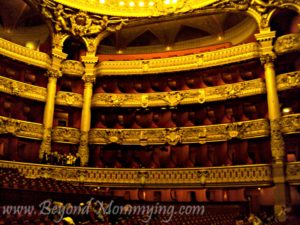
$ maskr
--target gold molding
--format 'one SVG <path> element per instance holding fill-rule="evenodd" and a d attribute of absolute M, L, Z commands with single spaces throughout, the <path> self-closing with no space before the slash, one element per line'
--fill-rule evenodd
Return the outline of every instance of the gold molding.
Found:
<path fill-rule="evenodd" d="M 47 93 L 46 88 L 34 85 L 29 84 L 11 79 L 3 76 L 0 76 L 0 92 L 2 92 L 16 96 L 23 97 L 21 98 L 26 98 L 43 102 L 47 101 L 46 100 L 46 95 Z"/>
<path fill-rule="evenodd" d="M 74 144 L 78 144 L 80 139 L 80 130 L 76 128 L 55 126 L 52 130 L 52 141 L 60 143 L 67 143 Z"/>
<path fill-rule="evenodd" d="M 42 124 L 24 121 L 0 116 L 0 134 L 10 134 L 17 137 L 21 137 L 31 139 L 36 139 L 41 140 L 43 136 L 43 126 Z"/>
<path fill-rule="evenodd" d="M 283 116 L 282 115 L 280 123 L 281 127 L 281 132 L 284 134 L 289 134 L 300 133 L 300 113 L 296 114 L 292 114 Z"/>
<path fill-rule="evenodd" d="M 289 162 L 288 164 L 287 162 L 286 174 L 286 178 L 287 182 L 291 185 L 300 185 L 300 162 Z"/>
<path fill-rule="evenodd" d="M 74 60 L 64 60 L 61 65 L 61 69 L 62 73 L 67 75 L 74 76 L 82 77 L 83 73 L 84 75 L 85 70 L 83 65 L 82 62 Z"/>
<path fill-rule="evenodd" d="M 144 107 L 142 108 L 161 106 L 172 106 L 202 103 L 208 102 L 219 101 L 230 99 L 234 98 L 243 97 L 266 93 L 266 87 L 264 81 L 260 78 L 253 80 L 218 86 L 199 89 L 193 89 L 181 91 L 148 93 L 126 94 L 100 93 L 93 94 L 92 106 L 97 107 Z"/>
<path fill-rule="evenodd" d="M 294 34 L 289 34 L 278 37 L 275 43 L 274 48 L 276 53 L 278 54 L 282 54 L 296 51 L 300 51 L 300 34 L 298 33 L 292 33 Z"/>
<path fill-rule="evenodd" d="M 293 71 L 295 72 L 290 72 L 278 75 L 276 78 L 277 88 L 280 92 L 281 91 L 289 89 L 300 87 L 300 71 Z"/>
<path fill-rule="evenodd" d="M 93 184 L 101 184 L 101 186 L 116 187 L 201 187 L 211 187 L 264 186 L 272 185 L 272 170 L 271 165 L 265 164 L 261 164 L 241 166 L 210 167 L 192 168 L 179 168 L 175 169 L 171 168 L 161 169 L 126 169 L 104 168 L 71 167 L 65 166 L 56 166 L 6 161 L 0 160 L 0 168 L 13 168 L 18 170 L 18 172 L 27 178 L 33 179 L 40 178 L 49 178 L 57 180 L 72 182 L 79 182 L 86 185 Z M 205 179 L 201 178 L 205 173 Z"/>
<path fill-rule="evenodd" d="M 59 91 L 56 95 L 56 99 L 55 103 L 59 105 L 62 105 L 76 107 L 82 107 L 83 102 L 83 98 L 82 94 L 72 92 L 68 92 Z"/>
<path fill-rule="evenodd" d="M 173 72 L 183 71 L 204 68 L 229 64 L 243 61 L 260 57 L 260 48 L 258 43 L 254 42 L 214 51 L 195 54 L 184 56 L 173 57 L 157 59 L 141 60 L 117 61 L 104 61 L 98 64 L 95 71 L 96 75 L 100 76 L 121 75 L 138 75 L 151 74 Z"/>
<path fill-rule="evenodd" d="M 0 38 L 0 54 L 13 59 L 16 60 L 23 62 L 27 64 L 36 66 L 42 68 L 47 69 L 50 67 L 51 61 L 50 57 L 45 53 L 30 49 L 25 47 L 6 40 L 2 38 Z"/>
<path fill-rule="evenodd" d="M 224 124 L 201 126 L 188 127 L 168 128 L 138 129 L 110 129 L 94 128 L 90 130 L 89 137 L 89 144 L 99 144 L 103 145 L 113 143 L 128 145 L 161 145 L 166 144 L 175 145 L 179 143 L 185 144 L 192 143 L 200 143 L 226 141 L 233 138 L 246 139 L 270 136 L 269 122 L 265 119 L 258 119 L 249 121 L 239 122 Z"/>

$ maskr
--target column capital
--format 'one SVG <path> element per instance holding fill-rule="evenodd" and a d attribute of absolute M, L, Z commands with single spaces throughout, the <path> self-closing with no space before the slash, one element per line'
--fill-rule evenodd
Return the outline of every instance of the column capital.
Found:
<path fill-rule="evenodd" d="M 261 61 L 263 64 L 267 63 L 272 62 L 276 59 L 276 55 L 273 51 L 273 40 L 276 36 L 276 32 L 267 30 L 268 31 L 261 31 L 260 33 L 256 34 L 255 33 L 256 40 L 260 43 L 261 53 Z"/>
<path fill-rule="evenodd" d="M 94 83 L 96 79 L 96 76 L 94 75 L 84 75 L 82 78 L 82 80 L 86 83 Z"/>
<path fill-rule="evenodd" d="M 97 56 L 91 55 L 87 55 L 85 56 L 81 56 L 82 62 L 85 64 L 96 64 L 98 62 L 99 58 Z"/>
<path fill-rule="evenodd" d="M 271 54 L 265 54 L 260 56 L 261 63 L 266 64 L 273 63 L 275 61 L 276 57 L 277 56 L 273 53 Z"/>
<path fill-rule="evenodd" d="M 52 51 L 52 56 L 60 60 L 61 61 L 67 58 L 68 54 L 67 54 L 62 51 L 62 49 L 57 48 L 53 48 Z"/>
<path fill-rule="evenodd" d="M 51 68 L 50 70 L 49 68 L 45 74 L 45 76 L 49 77 L 50 79 L 50 77 L 58 79 L 56 78 L 58 78 L 62 76 L 62 72 L 60 70 L 54 69 Z"/>

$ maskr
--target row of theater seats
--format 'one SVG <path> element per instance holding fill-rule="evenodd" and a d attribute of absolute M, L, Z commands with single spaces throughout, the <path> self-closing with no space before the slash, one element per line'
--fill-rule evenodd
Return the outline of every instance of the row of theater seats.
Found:
<path fill-rule="evenodd" d="M 145 77 L 122 77 L 122 79 L 115 77 L 104 78 L 98 79 L 95 85 L 95 93 L 141 93 L 164 92 L 176 91 L 210 87 L 246 81 L 258 78 L 263 76 L 263 71 L 258 62 L 252 62 L 247 65 L 234 66 L 217 69 L 201 70 L 189 72 L 183 72 L 161 76 L 155 75 L 157 76 L 152 75 Z"/>
<path fill-rule="evenodd" d="M 255 143 L 248 141 L 241 141 L 237 142 L 224 142 L 199 145 L 198 144 L 188 145 L 166 146 L 139 147 L 125 146 L 94 146 L 93 150 L 91 150 L 91 165 L 96 167 L 105 168 L 175 168 L 196 167 L 200 167 L 240 165 L 258 163 L 270 163 L 271 159 L 271 153 L 269 144 L 263 141 Z M 265 149 L 263 155 L 260 149 Z"/>
<path fill-rule="evenodd" d="M 267 104 L 264 99 L 257 99 L 257 101 L 251 102 L 242 102 L 238 100 L 234 101 L 233 104 L 210 104 L 209 106 L 203 105 L 181 106 L 176 109 L 158 108 L 154 108 L 150 110 L 138 110 L 124 109 L 120 110 L 114 109 L 102 109 L 101 111 L 97 109 L 93 109 L 92 114 L 92 128 L 156 128 L 179 127 L 184 127 L 206 125 L 219 124 L 243 121 L 258 119 L 268 117 Z"/>

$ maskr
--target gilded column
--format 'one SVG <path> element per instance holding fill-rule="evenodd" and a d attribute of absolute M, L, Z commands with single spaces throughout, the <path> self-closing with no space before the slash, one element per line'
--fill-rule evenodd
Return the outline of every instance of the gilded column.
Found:
<path fill-rule="evenodd" d="M 98 60 L 98 57 L 92 56 L 83 56 L 82 59 L 85 65 L 85 74 L 82 79 L 84 80 L 84 84 L 83 103 L 81 119 L 81 129 L 80 144 L 78 152 L 80 156 L 81 160 L 81 165 L 85 167 L 88 163 L 89 157 L 88 138 L 88 134 L 90 129 L 91 117 L 91 103 L 93 91 L 93 83 L 95 82 L 94 67 Z"/>
<path fill-rule="evenodd" d="M 66 58 L 67 55 L 64 53 L 59 49 L 53 49 L 52 54 L 53 58 L 52 63 L 52 67 L 46 72 L 46 76 L 48 76 L 47 93 L 46 102 L 44 110 L 43 123 L 43 137 L 39 152 L 39 155 L 40 161 L 43 157 L 44 153 L 50 153 L 51 151 L 51 131 L 52 133 L 53 120 L 55 104 L 56 89 L 57 79 L 62 76 L 62 74 L 60 70 L 60 65 L 62 60 Z"/>
<path fill-rule="evenodd" d="M 276 75 L 274 67 L 274 61 L 276 57 L 273 52 L 273 48 L 272 41 L 275 36 L 275 32 L 266 31 L 256 35 L 256 39 L 258 40 L 261 45 L 261 49 L 262 53 L 261 60 L 264 66 L 265 74 L 265 79 L 267 90 L 267 97 L 269 117 L 270 122 L 271 136 L 271 141 L 270 139 L 273 162 L 272 166 L 273 170 L 273 179 L 275 186 L 275 204 L 274 209 L 275 213 L 280 221 L 286 221 L 286 216 L 284 212 L 286 208 L 290 201 L 289 193 L 289 189 L 285 177 L 285 152 L 284 141 L 281 133 L 281 129 L 280 120 L 281 116 L 279 100 L 277 90 L 276 79 Z"/>

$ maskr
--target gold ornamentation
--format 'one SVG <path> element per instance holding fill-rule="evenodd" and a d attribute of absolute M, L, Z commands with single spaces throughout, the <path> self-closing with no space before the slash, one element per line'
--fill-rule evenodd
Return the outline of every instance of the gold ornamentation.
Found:
<path fill-rule="evenodd" d="M 95 72 L 97 76 L 124 75 L 126 76 L 131 75 L 141 75 L 157 73 L 175 72 L 191 70 L 201 68 L 205 68 L 215 66 L 219 66 L 243 61 L 260 57 L 260 48 L 257 42 L 253 43 L 245 44 L 227 48 L 209 52 L 198 54 L 194 54 L 183 56 L 174 57 L 157 59 L 151 59 L 147 60 L 148 67 L 146 71 L 144 68 L 144 60 L 113 61 L 104 61 L 98 64 Z M 203 64 L 198 64 L 199 59 L 196 57 L 201 54 Z"/>
<path fill-rule="evenodd" d="M 277 89 L 280 91 L 289 89 L 293 88 L 300 87 L 300 71 L 293 71 L 295 72 L 284 73 L 286 74 L 281 74 L 276 77 L 277 81 Z"/>
<path fill-rule="evenodd" d="M 94 83 L 96 81 L 96 77 L 93 75 L 87 75 L 87 74 L 83 76 L 82 79 L 82 81 L 83 79 L 85 83 Z"/>
<path fill-rule="evenodd" d="M 220 101 L 233 98 L 249 96 L 266 93 L 266 89 L 265 84 L 261 78 L 258 79 L 219 86 L 198 89 L 194 89 L 181 91 L 167 92 L 146 93 L 136 94 L 120 94 L 98 93 L 94 94 L 92 101 L 92 106 L 109 107 L 141 107 L 145 108 L 149 107 L 166 106 L 174 106 L 179 105 L 194 104 L 207 102 Z"/>
<path fill-rule="evenodd" d="M 32 85 L 18 81 L 4 77 L 0 76 L 0 92 L 8 93 L 9 94 L 16 95 L 21 97 L 35 100 L 45 102 L 46 98 L 46 88 L 41 87 L 33 85 Z"/>
<path fill-rule="evenodd" d="M 20 174 L 28 178 L 34 179 L 44 177 L 62 181 L 77 182 L 83 182 L 88 185 L 89 184 L 101 183 L 101 186 L 131 187 L 168 187 L 185 187 L 188 185 L 202 187 L 204 183 L 206 187 L 220 187 L 224 186 L 231 187 L 240 187 L 251 186 L 256 187 L 259 185 L 270 186 L 273 184 L 272 171 L 271 165 L 264 164 L 240 166 L 213 167 L 202 169 L 196 168 L 152 169 L 131 169 L 121 168 L 123 169 L 97 168 L 72 167 L 64 166 L 65 167 L 38 164 L 4 161 L 0 161 L 0 168 L 14 168 L 18 170 Z M 288 172 L 288 177 L 290 182 L 295 180 L 299 181 L 299 171 L 297 171 L 295 176 Z M 292 165 L 288 164 L 288 171 L 296 171 L 293 169 L 291 170 Z M 201 177 L 205 177 L 205 182 L 201 181 Z M 292 167 L 299 167 L 299 162 Z"/>
<path fill-rule="evenodd" d="M 55 127 L 52 131 L 52 139 L 54 142 L 69 143 L 74 144 L 78 144 L 80 140 L 80 133 L 79 129 L 67 127 Z"/>
<path fill-rule="evenodd" d="M 43 137 L 42 142 L 40 146 L 39 153 L 39 158 L 42 159 L 44 155 L 44 153 L 45 153 L 49 154 L 51 151 L 51 139 L 52 141 L 51 130 L 53 129 L 49 128 L 44 128 L 43 133 Z"/>
<path fill-rule="evenodd" d="M 89 156 L 88 139 L 88 132 L 84 131 L 81 131 L 80 138 L 80 143 L 78 151 L 81 161 L 81 165 L 84 166 L 86 166 L 88 164 Z"/>
<path fill-rule="evenodd" d="M 56 104 L 63 105 L 65 105 L 77 107 L 82 107 L 83 101 L 83 97 L 82 95 L 77 93 L 67 92 L 59 91 L 56 96 Z"/>
<path fill-rule="evenodd" d="M 258 137 L 267 137 L 270 133 L 269 124 L 267 120 L 263 119 L 258 119 L 249 121 L 226 124 L 213 125 L 188 127 L 168 128 L 138 129 L 105 129 L 95 128 L 90 130 L 89 135 L 89 143 L 94 144 L 103 144 L 116 143 L 126 145 L 139 145 L 143 144 L 152 145 L 163 144 L 167 143 L 171 145 L 175 145 L 179 143 L 185 144 L 190 143 L 200 143 L 224 141 L 234 138 L 247 139 Z"/>
<path fill-rule="evenodd" d="M 300 51 L 300 35 L 299 33 L 296 33 L 292 34 L 288 34 L 277 38 L 274 48 L 275 48 L 275 52 L 278 54 L 282 54 L 295 51 Z"/>
<path fill-rule="evenodd" d="M 170 14 L 174 14 L 185 13 L 192 10 L 192 8 L 191 1 L 187 0 L 179 0 L 175 3 L 177 4 L 170 4 L 172 3 L 167 4 L 163 1 L 159 0 L 155 0 L 154 6 L 153 9 L 153 16 L 160 16 Z"/>
<path fill-rule="evenodd" d="M 61 4 L 57 4 L 50 0 L 43 0 L 42 7 L 42 14 L 48 19 L 53 22 L 56 33 L 64 32 L 69 33 L 75 36 L 88 36 L 100 33 L 106 30 L 110 32 L 114 32 L 120 30 L 126 23 L 127 19 L 120 18 L 116 17 L 110 17 L 106 15 L 102 16 L 94 14 L 90 14 L 83 11 L 79 11 L 66 7 Z"/>
<path fill-rule="evenodd" d="M 283 116 L 281 118 L 281 132 L 284 134 L 289 134 L 300 133 L 300 114 L 293 114 L 289 115 Z"/>
<path fill-rule="evenodd" d="M 291 185 L 299 185 L 300 181 L 300 162 L 290 162 L 292 163 L 287 163 L 286 174 L 286 178 L 287 182 Z"/>
<path fill-rule="evenodd" d="M 47 69 L 50 67 L 51 61 L 50 57 L 45 53 L 34 50 L 32 50 L 23 46 L 13 43 L 2 38 L 0 38 L 0 54 L 18 61 L 22 62 L 42 68 Z"/>
<path fill-rule="evenodd" d="M 45 76 L 53 78 L 57 78 L 56 79 L 62 76 L 62 72 L 60 70 L 54 69 L 48 69 L 45 75 Z"/>
<path fill-rule="evenodd" d="M 284 143 L 283 138 L 281 132 L 281 124 L 280 119 L 273 119 L 275 120 L 270 120 L 271 136 L 271 147 L 272 155 L 275 161 L 282 161 L 285 154 Z"/>
<path fill-rule="evenodd" d="M 84 74 L 85 70 L 83 65 L 82 62 L 77 61 L 73 60 L 66 60 L 62 62 L 62 65 L 61 70 L 63 74 L 65 74 L 75 76 L 80 76 L 80 77 Z"/>

